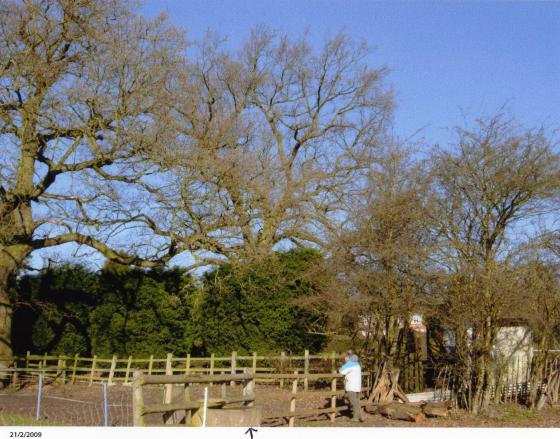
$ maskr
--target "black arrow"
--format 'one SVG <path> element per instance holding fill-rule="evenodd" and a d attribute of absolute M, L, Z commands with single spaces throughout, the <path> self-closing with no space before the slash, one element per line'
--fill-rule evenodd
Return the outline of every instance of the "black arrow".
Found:
<path fill-rule="evenodd" d="M 253 432 L 257 432 L 258 430 L 251 427 L 245 432 L 245 434 L 250 433 L 250 438 L 253 439 Z"/>

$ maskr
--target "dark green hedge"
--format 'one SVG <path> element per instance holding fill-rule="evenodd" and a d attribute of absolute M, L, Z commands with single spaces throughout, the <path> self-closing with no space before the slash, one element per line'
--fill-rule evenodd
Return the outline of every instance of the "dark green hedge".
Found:
<path fill-rule="evenodd" d="M 233 346 L 241 355 L 256 351 L 264 353 L 284 351 L 301 352 L 306 348 L 315 351 L 321 350 L 325 343 L 324 337 L 313 334 L 312 328 L 317 321 L 317 317 L 297 306 L 293 301 L 312 292 L 315 285 L 304 276 L 321 258 L 320 254 L 311 250 L 305 250 L 276 254 L 261 261 L 240 265 L 226 265 L 205 275 L 198 302 L 193 304 L 192 340 L 193 350 L 202 353 L 212 352 L 222 354 L 230 352 Z"/>
<path fill-rule="evenodd" d="M 310 333 L 311 326 L 317 319 L 308 312 L 301 309 L 294 300 L 313 291 L 314 285 L 304 276 L 322 257 L 310 249 L 276 254 L 257 262 L 222 266 L 196 279 L 179 269 L 159 269 L 145 270 L 109 264 L 97 273 L 80 266 L 66 265 L 53 268 L 37 275 L 25 275 L 19 278 L 12 292 L 16 297 L 13 333 L 14 352 L 22 355 L 28 350 L 35 353 L 70 354 L 109 356 L 115 354 L 122 356 L 162 355 L 172 351 L 175 355 L 216 353 L 223 354 L 236 350 L 240 353 L 258 352 L 320 350 L 325 342 L 324 338 Z"/>

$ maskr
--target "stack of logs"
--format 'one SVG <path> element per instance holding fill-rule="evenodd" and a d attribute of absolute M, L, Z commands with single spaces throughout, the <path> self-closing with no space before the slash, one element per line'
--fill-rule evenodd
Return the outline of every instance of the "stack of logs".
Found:
<path fill-rule="evenodd" d="M 453 405 L 451 401 L 437 402 L 430 402 L 422 401 L 418 403 L 406 403 L 394 402 L 380 405 L 374 409 L 368 410 L 369 413 L 376 414 L 380 414 L 390 419 L 417 422 L 423 422 L 428 417 L 446 417 Z"/>
<path fill-rule="evenodd" d="M 430 402 L 422 401 L 418 403 L 410 403 L 402 388 L 398 385 L 399 370 L 392 367 L 391 361 L 385 361 L 376 375 L 375 379 L 373 389 L 368 399 L 366 407 L 373 407 L 365 410 L 370 413 L 384 415 L 390 419 L 403 420 L 417 422 L 422 422 L 428 417 L 446 417 L 453 405 L 451 401 L 437 402 Z"/>
<path fill-rule="evenodd" d="M 375 382 L 373 389 L 366 403 L 371 404 L 394 401 L 395 397 L 405 403 L 409 401 L 404 392 L 398 383 L 399 373 L 399 369 L 393 369 L 391 361 L 385 361 L 382 366 L 380 371 L 376 374 L 374 382 Z"/>

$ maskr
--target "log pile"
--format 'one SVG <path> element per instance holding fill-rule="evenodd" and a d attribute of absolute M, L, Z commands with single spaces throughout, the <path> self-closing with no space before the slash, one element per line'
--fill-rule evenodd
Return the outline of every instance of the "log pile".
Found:
<path fill-rule="evenodd" d="M 398 383 L 399 373 L 399 369 L 393 369 L 390 361 L 386 361 L 383 365 L 381 371 L 377 374 L 373 389 L 368 399 L 368 404 L 383 403 L 389 403 L 396 399 L 406 403 L 409 402 L 404 392 Z"/>
<path fill-rule="evenodd" d="M 374 414 L 380 414 L 390 419 L 410 421 L 413 422 L 421 422 L 425 421 L 426 417 L 446 417 L 453 405 L 451 401 L 437 402 L 431 402 L 422 401 L 418 403 L 410 403 L 406 395 L 398 383 L 399 375 L 399 369 L 393 368 L 392 361 L 388 358 L 377 372 L 372 390 L 366 404 L 366 412 Z"/>
<path fill-rule="evenodd" d="M 415 422 L 421 422 L 425 421 L 426 417 L 447 417 L 452 406 L 452 401 L 438 402 L 427 402 L 423 401 L 419 403 L 404 403 L 394 402 L 380 405 L 372 411 L 370 413 L 382 415 L 390 419 L 397 420 L 401 420 Z"/>
<path fill-rule="evenodd" d="M 389 404 L 385 404 L 378 406 L 373 413 L 382 415 L 390 419 L 397 420 L 402 420 L 416 422 L 422 422 L 427 418 L 423 412 L 421 407 L 416 405 L 403 403 L 391 403 Z"/>
<path fill-rule="evenodd" d="M 422 408 L 423 413 L 428 417 L 447 417 L 450 411 L 453 407 L 453 401 L 433 402 L 428 402 L 422 401 L 420 404 Z"/>

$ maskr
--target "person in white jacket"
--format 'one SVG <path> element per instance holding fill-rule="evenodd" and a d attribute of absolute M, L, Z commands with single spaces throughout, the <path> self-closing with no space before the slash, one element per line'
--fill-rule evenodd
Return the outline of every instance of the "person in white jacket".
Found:
<path fill-rule="evenodd" d="M 361 368 L 358 357 L 354 351 L 350 350 L 345 353 L 345 362 L 341 367 L 339 371 L 341 374 L 345 375 L 345 396 L 349 401 L 352 408 L 352 421 L 357 422 L 362 422 L 364 421 L 360 404 L 362 377 Z"/>

